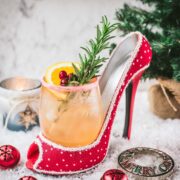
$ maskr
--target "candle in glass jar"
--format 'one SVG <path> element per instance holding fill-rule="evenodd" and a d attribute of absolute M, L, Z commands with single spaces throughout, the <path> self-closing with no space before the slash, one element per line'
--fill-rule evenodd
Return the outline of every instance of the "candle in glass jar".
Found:
<path fill-rule="evenodd" d="M 18 131 L 19 130 L 27 130 L 38 124 L 38 110 L 39 92 L 41 85 L 40 81 L 28 78 L 22 77 L 11 77 L 13 78 L 4 79 L 4 80 L 0 82 L 0 115 L 1 119 L 3 119 L 5 127 L 9 129 Z"/>

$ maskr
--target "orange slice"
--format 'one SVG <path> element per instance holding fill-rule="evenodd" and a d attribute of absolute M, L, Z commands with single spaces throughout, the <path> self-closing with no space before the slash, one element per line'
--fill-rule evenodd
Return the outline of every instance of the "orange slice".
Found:
<path fill-rule="evenodd" d="M 57 63 L 52 65 L 49 67 L 48 68 L 46 72 L 45 77 L 46 82 L 52 85 L 56 85 L 59 86 L 60 84 L 59 74 L 62 70 L 66 71 L 67 74 L 72 73 L 74 73 L 74 69 L 71 62 L 60 62 L 62 63 Z"/>
<path fill-rule="evenodd" d="M 72 65 L 72 62 L 62 62 L 54 64 L 49 67 L 48 68 L 46 71 L 45 77 L 45 81 L 49 84 L 57 86 L 60 86 L 60 80 L 59 75 L 60 71 L 65 70 L 67 74 L 74 73 L 75 71 Z M 65 100 L 68 94 L 67 92 L 57 92 L 53 90 L 49 89 L 48 89 L 51 93 L 57 97 L 58 99 Z M 77 63 L 74 64 L 77 66 L 79 66 L 79 64 Z"/>

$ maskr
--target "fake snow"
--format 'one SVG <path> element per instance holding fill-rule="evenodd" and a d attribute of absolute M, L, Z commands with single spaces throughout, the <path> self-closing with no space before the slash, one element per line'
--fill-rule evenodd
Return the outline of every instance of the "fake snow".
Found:
<path fill-rule="evenodd" d="M 147 91 L 138 91 L 136 98 L 135 105 L 133 124 L 132 131 L 132 136 L 130 141 L 122 138 L 123 127 L 124 123 L 124 113 L 125 109 L 124 104 L 124 97 L 122 97 L 116 116 L 115 121 L 111 135 L 110 147 L 105 161 L 95 168 L 86 172 L 78 174 L 73 175 L 55 176 L 45 175 L 34 173 L 26 168 L 25 166 L 27 150 L 40 130 L 39 127 L 36 127 L 32 130 L 26 133 L 22 132 L 15 132 L 7 130 L 4 132 L 1 125 L 0 136 L 0 145 L 7 144 L 13 145 L 19 149 L 21 154 L 21 158 L 20 162 L 14 169 L 6 170 L 0 170 L 0 179 L 5 180 L 16 180 L 25 175 L 31 175 L 35 177 L 39 180 L 52 180 L 56 179 L 65 180 L 98 180 L 103 174 L 106 170 L 114 168 L 119 168 L 117 159 L 119 154 L 123 151 L 129 148 L 141 146 L 156 148 L 165 152 L 169 154 L 174 159 L 175 163 L 175 167 L 173 175 L 170 179 L 176 180 L 180 180 L 180 139 L 179 141 L 180 133 L 180 120 L 163 120 L 157 117 L 150 112 L 148 106 Z M 154 161 L 150 158 L 145 158 L 144 166 L 148 163 Z M 129 177 L 130 180 L 134 178 L 133 177 Z"/>

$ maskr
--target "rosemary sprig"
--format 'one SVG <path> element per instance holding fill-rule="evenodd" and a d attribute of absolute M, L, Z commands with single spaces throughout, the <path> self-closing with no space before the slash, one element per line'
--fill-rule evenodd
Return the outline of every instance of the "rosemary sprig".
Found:
<path fill-rule="evenodd" d="M 80 62 L 80 67 L 78 67 L 74 64 L 72 64 L 75 70 L 75 71 L 77 78 L 77 82 L 82 85 L 83 84 L 87 83 L 94 77 L 99 73 L 100 68 L 103 64 L 108 58 L 100 56 L 100 53 L 104 50 L 110 48 L 109 40 L 113 38 L 115 36 L 111 36 L 111 33 L 117 28 L 117 24 L 111 24 L 108 20 L 106 16 L 103 16 L 102 19 L 101 23 L 102 25 L 101 26 L 97 25 L 96 30 L 96 38 L 94 39 L 90 39 L 88 44 L 89 46 L 84 47 L 80 47 L 86 52 L 83 54 L 79 54 Z"/>

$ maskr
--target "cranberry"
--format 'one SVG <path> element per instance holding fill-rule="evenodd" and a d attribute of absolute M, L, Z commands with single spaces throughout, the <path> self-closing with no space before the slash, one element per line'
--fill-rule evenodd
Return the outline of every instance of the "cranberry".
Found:
<path fill-rule="evenodd" d="M 59 77 L 61 80 L 68 77 L 66 71 L 62 70 L 61 72 L 60 70 Z"/>
<path fill-rule="evenodd" d="M 71 72 L 68 76 L 69 80 L 72 80 L 74 76 L 73 72 L 72 74 Z"/>
<path fill-rule="evenodd" d="M 77 79 L 77 76 L 75 74 L 71 73 L 68 75 L 69 79 L 69 80 L 74 81 L 78 80 Z"/>
<path fill-rule="evenodd" d="M 60 85 L 62 86 L 66 86 L 68 83 L 68 78 L 63 78 L 65 79 L 61 79 L 61 81 Z"/>

